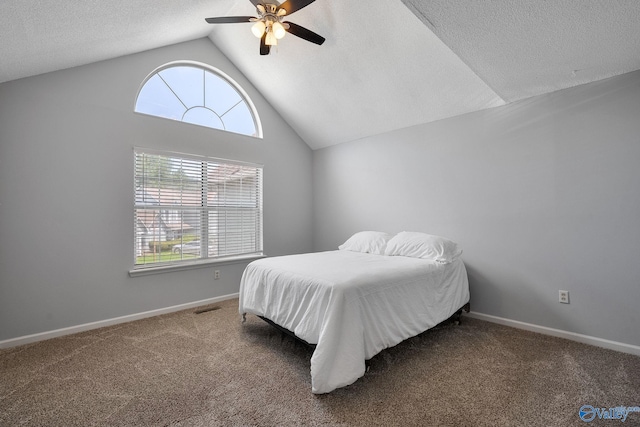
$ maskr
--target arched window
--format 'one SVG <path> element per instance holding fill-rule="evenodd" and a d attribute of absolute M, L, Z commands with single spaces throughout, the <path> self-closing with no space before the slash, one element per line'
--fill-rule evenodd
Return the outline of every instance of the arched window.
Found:
<path fill-rule="evenodd" d="M 187 61 L 167 63 L 153 71 L 144 81 L 137 95 L 135 108 L 136 112 L 185 122 L 241 134 L 262 138 L 262 129 L 256 110 L 249 98 L 239 85 L 222 72 L 205 64 Z"/>

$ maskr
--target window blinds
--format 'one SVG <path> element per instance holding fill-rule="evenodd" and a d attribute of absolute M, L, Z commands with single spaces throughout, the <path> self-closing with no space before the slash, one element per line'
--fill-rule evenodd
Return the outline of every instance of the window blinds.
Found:
<path fill-rule="evenodd" d="M 135 183 L 136 265 L 178 262 L 186 260 L 217 258 L 262 253 L 262 167 L 257 165 L 183 154 L 135 149 Z"/>

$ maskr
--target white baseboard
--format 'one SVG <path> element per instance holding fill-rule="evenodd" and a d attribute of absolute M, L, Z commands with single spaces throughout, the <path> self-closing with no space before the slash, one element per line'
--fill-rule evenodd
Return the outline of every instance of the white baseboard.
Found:
<path fill-rule="evenodd" d="M 0 341 L 0 349 L 4 349 L 85 331 L 132 321 L 220 302 L 239 297 L 238 293 L 183 304 L 105 320 L 24 336 Z M 562 338 L 640 356 L 640 346 L 633 345 L 551 328 L 481 313 L 473 311 L 464 315 L 466 316 L 512 327 Z"/>
<path fill-rule="evenodd" d="M 188 309 L 210 304 L 212 304 L 231 299 L 236 298 L 240 295 L 236 293 L 227 295 L 173 306 L 104 320 L 40 333 L 0 341 L 0 349 L 4 349 L 62 336 L 99 328 L 146 318 L 169 313 Z"/>
<path fill-rule="evenodd" d="M 557 337 L 618 351 L 621 352 L 640 356 L 640 346 L 617 342 L 595 337 L 542 326 L 480 313 L 471 311 L 473 312 L 463 314 L 466 316 L 507 326 Z"/>

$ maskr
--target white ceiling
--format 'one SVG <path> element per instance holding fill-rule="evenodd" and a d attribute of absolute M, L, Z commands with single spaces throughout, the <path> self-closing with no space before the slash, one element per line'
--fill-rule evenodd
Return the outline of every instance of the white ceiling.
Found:
<path fill-rule="evenodd" d="M 504 99 L 509 102 L 607 78 L 640 69 L 640 0 L 503 0 L 481 1 L 457 0 L 401 0 L 482 79 Z"/>
<path fill-rule="evenodd" d="M 428 0 L 370 0 L 366 2 L 319 0 L 287 18 L 327 38 L 321 47 L 288 34 L 268 57 L 258 55 L 259 41 L 250 33 L 250 24 L 209 25 L 204 22 L 205 16 L 254 15 L 255 10 L 249 0 L 192 0 L 180 3 L 174 0 L 94 0 L 45 2 L 41 0 L 1 0 L 0 5 L 0 83 L 6 81 L 103 60 L 210 35 L 211 41 L 246 75 L 312 149 L 315 149 L 486 108 L 640 69 L 640 0 Z"/>

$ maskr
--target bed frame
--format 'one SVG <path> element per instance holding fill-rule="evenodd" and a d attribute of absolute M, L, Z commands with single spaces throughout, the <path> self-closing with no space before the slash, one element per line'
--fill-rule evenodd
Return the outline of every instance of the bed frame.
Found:
<path fill-rule="evenodd" d="M 298 337 L 296 334 L 291 331 L 277 324 L 271 320 L 267 318 L 262 316 L 257 316 L 280 331 L 282 334 L 291 336 L 292 337 L 306 346 L 315 350 L 316 344 L 313 344 L 309 343 L 303 339 Z"/>
<path fill-rule="evenodd" d="M 459 309 L 448 319 L 441 323 L 445 323 L 449 321 L 453 321 L 455 325 L 460 325 L 461 323 L 462 313 L 463 311 L 467 313 L 471 312 L 470 311 L 470 302 L 467 302 L 466 304 Z"/>
<path fill-rule="evenodd" d="M 282 334 L 291 336 L 299 342 L 312 349 L 315 349 L 316 344 L 311 344 L 295 335 L 293 332 L 277 324 L 271 320 L 265 317 L 258 315 L 258 317 L 280 331 Z M 456 325 L 460 325 L 463 311 L 469 314 L 470 310 L 470 303 L 468 302 L 460 308 L 451 316 L 436 326 L 437 326 L 452 322 Z M 243 324 L 246 320 L 246 312 L 242 317 Z"/>

